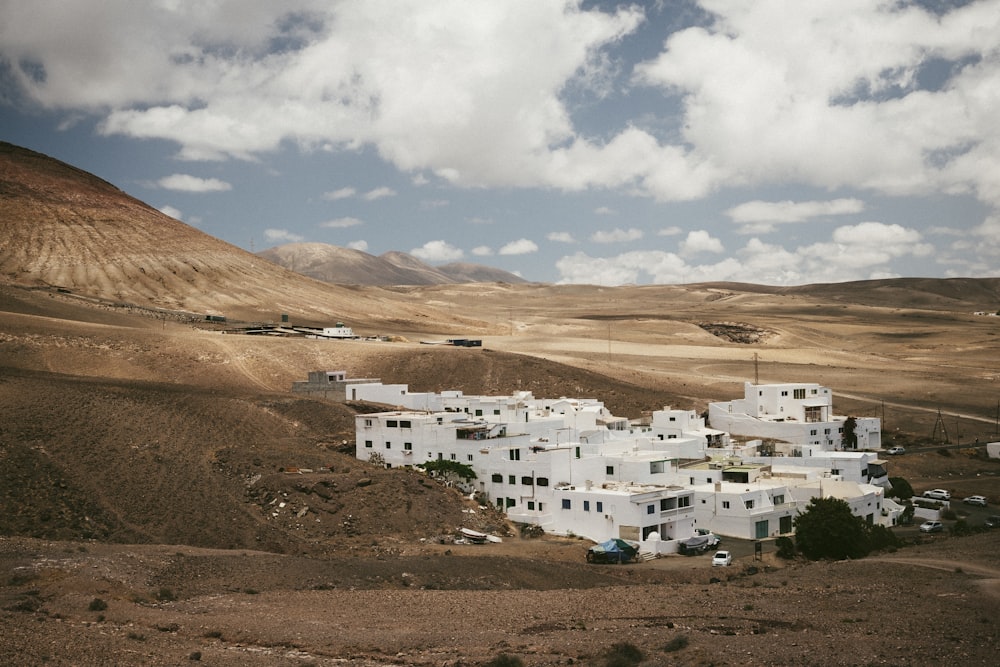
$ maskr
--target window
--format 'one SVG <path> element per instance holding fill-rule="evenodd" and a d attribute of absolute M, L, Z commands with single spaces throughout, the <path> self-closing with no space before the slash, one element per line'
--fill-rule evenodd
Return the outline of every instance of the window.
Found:
<path fill-rule="evenodd" d="M 521 480 L 521 484 L 529 486 L 533 485 L 533 478 L 530 476 L 522 476 Z"/>
<path fill-rule="evenodd" d="M 501 483 L 503 482 L 503 478 L 502 474 L 497 473 L 493 473 L 491 477 L 491 481 L 495 483 Z"/>
<path fill-rule="evenodd" d="M 412 451 L 413 447 L 411 442 L 405 442 L 404 445 L 404 450 L 408 451 Z"/>
<path fill-rule="evenodd" d="M 583 500 L 583 509 L 586 513 L 590 511 L 590 502 L 589 500 L 585 500 L 584 502 Z"/>
<path fill-rule="evenodd" d="M 660 461 L 650 462 L 650 474 L 656 474 L 664 472 L 664 462 Z"/>
<path fill-rule="evenodd" d="M 811 431 L 810 429 L 810 435 L 813 436 L 817 435 L 817 431 L 816 429 L 812 429 Z"/>
<path fill-rule="evenodd" d="M 390 428 L 394 428 L 398 426 L 398 421 L 396 420 L 387 420 L 386 422 L 386 426 Z"/>
<path fill-rule="evenodd" d="M 651 504 L 647 506 L 647 514 L 654 514 L 655 512 L 655 505 Z"/>
<path fill-rule="evenodd" d="M 793 398 L 796 399 L 804 399 L 805 397 L 805 390 L 804 388 L 802 389 L 795 389 L 793 393 Z"/>
<path fill-rule="evenodd" d="M 514 475 L 508 475 L 508 484 L 512 485 L 516 484 L 516 476 Z"/>
<path fill-rule="evenodd" d="M 571 509 L 571 500 L 569 499 L 562 499 L 562 509 L 567 510 Z"/>
<path fill-rule="evenodd" d="M 608 476 L 614 475 L 614 466 L 606 466 L 606 475 L 610 475 Z"/>
<path fill-rule="evenodd" d="M 506 501 L 506 507 L 513 507 L 516 503 L 516 499 L 512 498 L 507 498 Z"/>
<path fill-rule="evenodd" d="M 787 397 L 788 393 L 787 391 L 781 391 L 781 396 L 783 397 Z"/>
<path fill-rule="evenodd" d="M 828 435 L 831 433 L 831 429 L 827 428 L 823 430 L 826 435 Z"/>
<path fill-rule="evenodd" d="M 535 502 L 533 501 L 527 501 L 527 509 L 530 510 L 534 510 L 535 508 Z"/>
<path fill-rule="evenodd" d="M 603 511 L 603 502 L 598 500 L 595 504 L 596 508 L 597 513 L 602 513 Z"/>
<path fill-rule="evenodd" d="M 476 409 L 475 412 L 475 416 L 480 416 L 480 418 L 483 414 L 483 413 L 482 409 Z"/>
<path fill-rule="evenodd" d="M 386 441 L 385 444 L 385 449 L 391 449 L 391 443 L 390 441 Z"/>
<path fill-rule="evenodd" d="M 548 486 L 549 482 L 547 478 L 543 477 L 540 477 L 536 478 L 535 482 L 537 486 Z"/>
<path fill-rule="evenodd" d="M 400 428 L 411 428 L 411 421 L 407 420 L 401 420 L 400 423 Z"/>
<path fill-rule="evenodd" d="M 365 427 L 371 427 L 372 425 L 372 419 L 365 419 L 364 422 Z"/>
<path fill-rule="evenodd" d="M 682 496 L 677 498 L 677 505 L 680 509 L 680 507 L 691 507 L 691 502 L 692 496 Z"/>
<path fill-rule="evenodd" d="M 509 459 L 513 461 L 520 461 L 520 449 L 510 449 L 509 452 Z"/>
<path fill-rule="evenodd" d="M 723 509 L 729 509 L 730 507 L 730 501 L 722 501 L 722 505 Z"/>
<path fill-rule="evenodd" d="M 575 458 L 579 459 L 580 457 L 581 459 L 581 449 L 578 445 L 576 448 L 575 446 Z"/>
<path fill-rule="evenodd" d="M 539 512 L 543 511 L 543 503 L 540 502 L 537 504 L 537 508 Z"/>
<path fill-rule="evenodd" d="M 676 420 L 676 418 L 672 416 L 669 419 L 670 422 L 675 422 Z"/>
<path fill-rule="evenodd" d="M 747 509 L 753 509 L 754 507 L 754 500 L 750 499 L 744 501 L 745 507 Z"/>
<path fill-rule="evenodd" d="M 676 439 L 678 435 L 674 434 L 668 434 L 667 440 L 668 439 Z"/>
<path fill-rule="evenodd" d="M 467 456 L 467 460 L 471 463 L 474 459 L 472 454 L 468 454 Z"/>
<path fill-rule="evenodd" d="M 671 510 L 676 508 L 676 499 L 672 498 L 664 498 L 660 500 L 660 510 L 663 511 Z"/>
<path fill-rule="evenodd" d="M 373 442 L 370 440 L 365 440 L 365 447 L 368 448 L 372 448 L 373 446 Z"/>
<path fill-rule="evenodd" d="M 500 414 L 500 410 L 498 409 L 494 409 L 493 412 L 493 414 L 499 416 Z"/>
<path fill-rule="evenodd" d="M 773 503 L 776 505 L 780 505 L 784 503 L 784 495 L 782 494 L 778 494 L 773 497 Z"/>
<path fill-rule="evenodd" d="M 450 456 L 450 460 L 455 461 L 456 459 L 456 455 L 455 453 L 451 453 Z"/>

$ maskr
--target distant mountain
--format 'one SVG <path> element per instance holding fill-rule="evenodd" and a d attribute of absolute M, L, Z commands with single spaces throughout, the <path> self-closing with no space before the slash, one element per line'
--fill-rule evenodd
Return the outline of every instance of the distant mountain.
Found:
<path fill-rule="evenodd" d="M 311 259 L 304 254 L 295 272 L 225 242 L 166 215 L 94 175 L 34 151 L 0 141 L 0 282 L 27 287 L 41 287 L 116 303 L 268 321 L 287 313 L 319 323 L 338 320 L 349 321 L 355 327 L 375 326 L 388 312 L 396 319 L 455 326 L 453 313 L 439 313 L 423 304 L 400 301 L 398 295 L 373 290 L 361 295 L 354 289 L 331 284 L 332 273 L 321 281 L 304 275 L 302 269 L 318 262 L 353 266 L 351 283 L 367 271 L 385 276 L 386 282 L 405 281 L 412 276 L 398 268 L 390 281 L 390 263 L 363 253 L 338 248 L 338 262 L 331 262 L 325 253 Z M 392 300 L 391 308 L 379 305 Z"/>
<path fill-rule="evenodd" d="M 424 285 L 489 282 L 524 283 L 523 279 L 511 273 L 498 269 L 470 263 L 455 263 L 434 267 L 407 253 L 391 251 L 377 257 L 361 251 L 320 243 L 291 243 L 258 252 L 258 256 L 297 273 L 330 283 L 360 285 Z"/>

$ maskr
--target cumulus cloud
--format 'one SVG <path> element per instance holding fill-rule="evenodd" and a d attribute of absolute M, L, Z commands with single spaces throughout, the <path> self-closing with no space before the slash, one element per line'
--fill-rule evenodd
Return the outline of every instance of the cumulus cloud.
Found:
<path fill-rule="evenodd" d="M 827 201 L 808 201 L 796 202 L 790 201 L 770 202 L 755 200 L 728 209 L 725 213 L 733 222 L 742 224 L 740 234 L 763 234 L 775 231 L 777 224 L 800 223 L 814 218 L 854 214 L 864 211 L 865 206 L 861 200 L 853 198 L 843 198 Z"/>
<path fill-rule="evenodd" d="M 362 220 L 354 217 L 343 217 L 319 223 L 318 227 L 324 228 L 340 229 L 358 226 L 364 224 Z"/>
<path fill-rule="evenodd" d="M 923 241 L 920 233 L 910 228 L 873 222 L 857 224 L 834 229 L 829 240 L 800 246 L 791 250 L 753 238 L 732 257 L 727 257 L 716 262 L 701 264 L 690 263 L 684 255 L 661 251 L 638 251 L 600 258 L 581 253 L 561 258 L 557 263 L 561 283 L 575 283 L 609 285 L 649 282 L 663 284 L 711 281 L 735 281 L 774 285 L 784 285 L 866 279 L 896 274 L 889 267 L 892 260 L 902 258 L 927 258 L 934 248 Z M 707 233 L 692 232 L 688 239 L 694 238 L 692 245 L 713 252 L 716 245 Z"/>
<path fill-rule="evenodd" d="M 551 232 L 546 235 L 547 240 L 560 243 L 576 243 L 576 241 L 572 234 L 568 232 Z"/>
<path fill-rule="evenodd" d="M 373 201 L 384 198 L 396 196 L 396 191 L 391 188 L 384 186 L 370 190 L 363 195 L 363 199 L 366 201 Z"/>
<path fill-rule="evenodd" d="M 347 248 L 356 250 L 364 252 L 367 252 L 369 245 L 367 241 L 363 240 L 358 240 L 350 242 L 346 245 Z"/>
<path fill-rule="evenodd" d="M 214 178 L 202 178 L 186 174 L 174 174 L 157 180 L 157 185 L 162 188 L 171 190 L 195 193 L 229 191 L 232 187 L 230 183 Z"/>
<path fill-rule="evenodd" d="M 472 249 L 471 252 L 474 256 L 482 257 L 486 257 L 494 255 L 493 249 L 488 246 L 480 245 L 482 246 L 477 246 Z"/>
<path fill-rule="evenodd" d="M 434 240 L 426 243 L 422 246 L 411 250 L 410 254 L 426 262 L 447 262 L 460 260 L 463 256 L 463 251 L 453 246 L 449 243 L 443 240 Z"/>
<path fill-rule="evenodd" d="M 265 238 L 271 242 L 300 242 L 304 240 L 304 237 L 285 229 L 267 228 L 264 232 Z"/>
<path fill-rule="evenodd" d="M 641 239 L 644 235 L 643 231 L 635 228 L 625 230 L 618 228 L 611 230 L 603 230 L 593 233 L 590 238 L 594 243 L 622 243 L 629 242 Z"/>
<path fill-rule="evenodd" d="M 168 216 L 177 220 L 183 221 L 183 216 L 182 212 L 178 209 L 170 205 L 166 205 L 158 209 L 160 212 Z"/>
<path fill-rule="evenodd" d="M 331 201 L 335 201 L 352 197 L 356 194 L 356 189 L 352 187 L 345 187 L 330 191 L 323 193 L 322 198 Z"/>
<path fill-rule="evenodd" d="M 682 228 L 675 226 L 669 226 L 661 229 L 657 231 L 657 236 L 676 236 L 682 234 L 683 232 Z"/>
<path fill-rule="evenodd" d="M 725 249 L 720 239 L 713 237 L 706 230 L 697 230 L 689 232 L 686 238 L 680 245 L 680 254 L 685 257 L 706 253 L 722 253 Z"/>
<path fill-rule="evenodd" d="M 538 251 L 538 245 L 531 240 L 522 238 L 508 243 L 504 245 L 499 249 L 498 254 L 503 255 L 521 255 L 534 253 Z"/>

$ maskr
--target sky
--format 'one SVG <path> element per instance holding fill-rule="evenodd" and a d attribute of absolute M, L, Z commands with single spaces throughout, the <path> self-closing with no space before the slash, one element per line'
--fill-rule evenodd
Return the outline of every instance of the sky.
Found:
<path fill-rule="evenodd" d="M 608 285 L 738 281 L 776 286 L 900 277 L 1000 277 L 1000 0 L 666 0 L 633 5 L 598 1 L 489 0 L 0 0 L 0 139 L 50 155 L 99 176 L 178 220 L 251 252 L 292 242 L 321 242 L 377 254 L 405 251 L 432 265 L 460 261 L 495 266 L 536 282 Z"/>

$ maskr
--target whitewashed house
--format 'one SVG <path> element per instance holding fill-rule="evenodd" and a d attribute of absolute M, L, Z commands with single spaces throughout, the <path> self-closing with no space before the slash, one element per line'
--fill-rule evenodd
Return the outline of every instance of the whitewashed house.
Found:
<path fill-rule="evenodd" d="M 711 426 L 734 435 L 775 441 L 777 453 L 803 456 L 816 451 L 835 451 L 847 449 L 843 441 L 845 416 L 834 415 L 831 389 L 812 383 L 765 384 L 759 385 L 747 382 L 744 388 L 744 398 L 731 401 L 710 403 L 708 419 Z M 850 449 L 881 449 L 880 419 L 856 417 L 854 433 L 858 443 Z"/>

